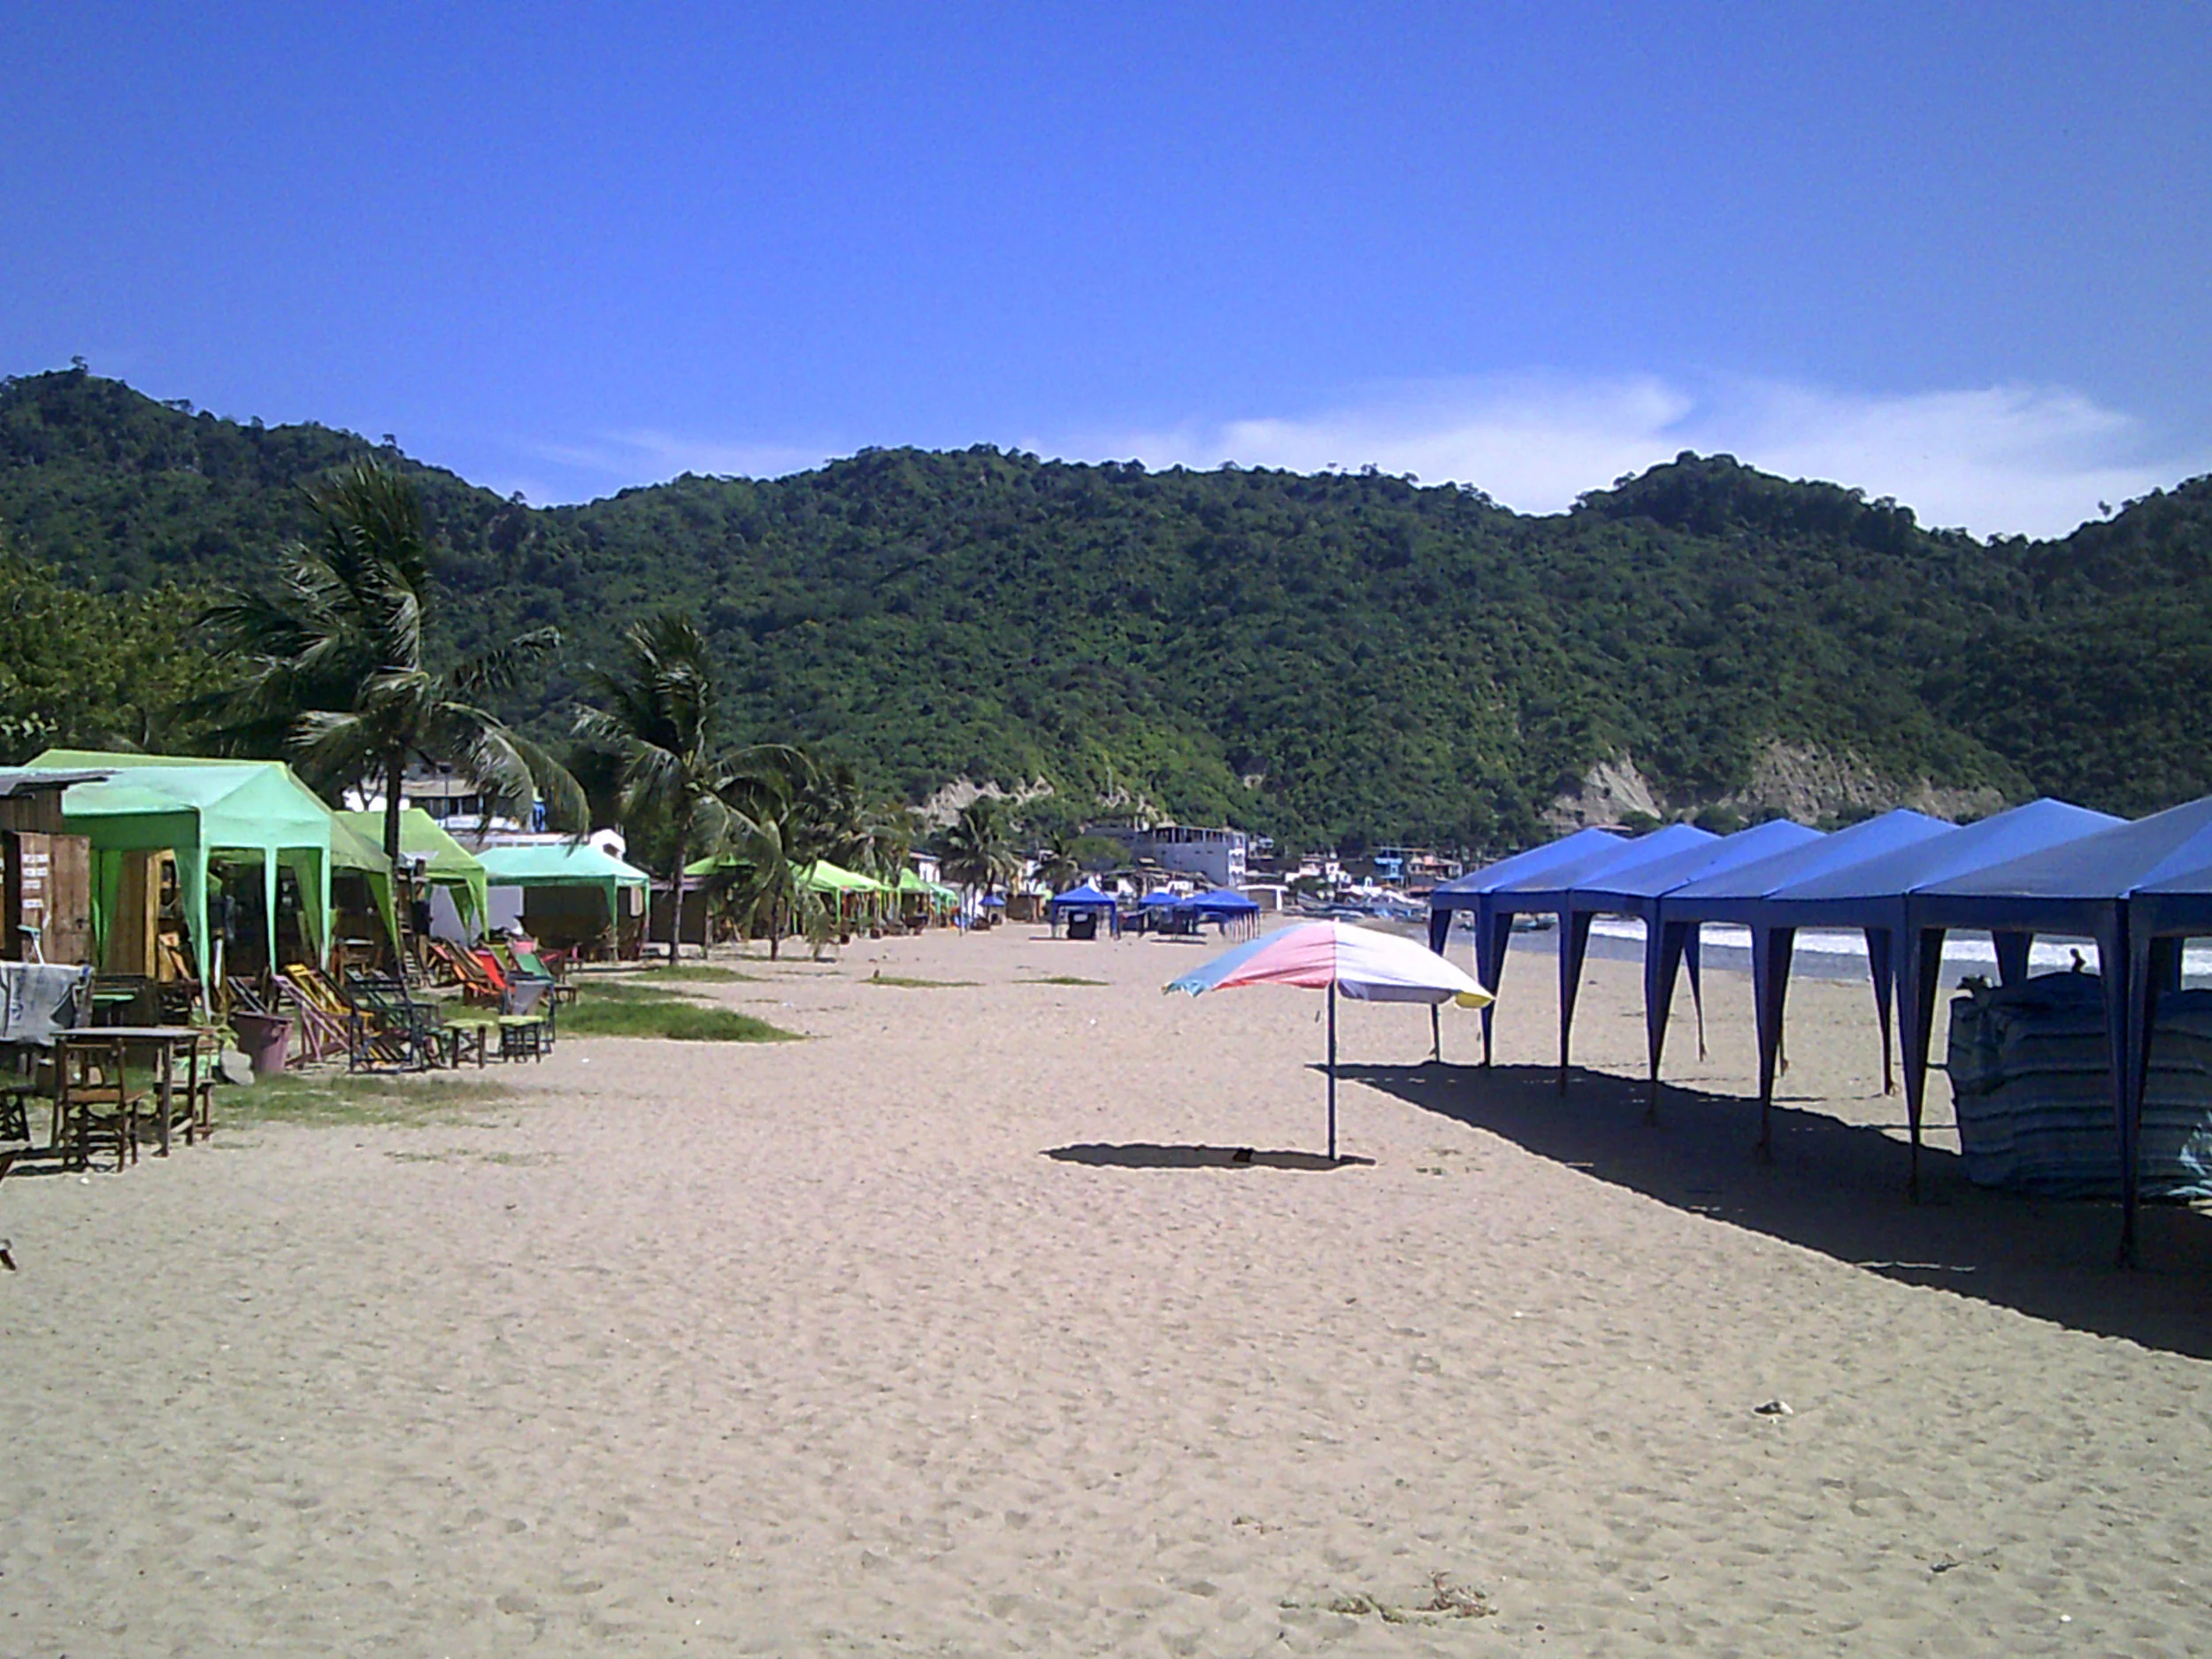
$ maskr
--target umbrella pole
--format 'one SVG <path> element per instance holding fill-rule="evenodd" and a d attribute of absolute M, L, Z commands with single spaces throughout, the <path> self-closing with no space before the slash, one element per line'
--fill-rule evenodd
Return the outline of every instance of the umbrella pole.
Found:
<path fill-rule="evenodd" d="M 1432 1060 L 1440 1064 L 1440 1009 L 1439 1004 L 1431 1003 L 1432 1047 Z"/>
<path fill-rule="evenodd" d="M 1337 1081 L 1336 1071 L 1337 1052 L 1336 1023 L 1337 987 L 1333 978 L 1328 986 L 1327 999 L 1328 1058 L 1327 1065 L 1328 1158 L 1333 1164 L 1336 1159 L 1336 1092 Z"/>

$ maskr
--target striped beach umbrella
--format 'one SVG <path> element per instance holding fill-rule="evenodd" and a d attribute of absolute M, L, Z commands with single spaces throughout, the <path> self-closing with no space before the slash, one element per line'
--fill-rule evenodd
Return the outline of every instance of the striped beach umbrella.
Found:
<path fill-rule="evenodd" d="M 1427 1003 L 1433 1009 L 1448 1001 L 1470 1009 L 1487 1006 L 1494 996 L 1464 972 L 1418 941 L 1337 921 L 1319 921 L 1287 926 L 1240 945 L 1171 982 L 1163 989 L 1195 995 L 1217 989 L 1270 984 L 1325 990 L 1328 997 L 1328 1156 L 1336 1158 L 1336 1000 L 1339 993 L 1354 1000 Z"/>

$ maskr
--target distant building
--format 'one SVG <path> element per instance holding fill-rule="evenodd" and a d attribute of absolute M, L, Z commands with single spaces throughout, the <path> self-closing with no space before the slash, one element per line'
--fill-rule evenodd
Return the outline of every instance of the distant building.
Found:
<path fill-rule="evenodd" d="M 488 802 L 477 783 L 444 768 L 433 770 L 418 766 L 410 768 L 403 779 L 402 803 L 420 808 L 449 830 L 457 830 L 464 822 L 472 826 L 486 823 Z M 489 818 L 488 827 L 519 828 L 513 818 L 494 811 Z"/>
<path fill-rule="evenodd" d="M 1432 887 L 1442 881 L 1455 879 L 1463 872 L 1462 861 L 1425 848 L 1391 846 L 1376 849 L 1371 860 L 1376 879 L 1398 887 Z"/>
<path fill-rule="evenodd" d="M 1126 849 L 1132 864 L 1141 867 L 1148 861 L 1163 871 L 1194 876 L 1214 887 L 1242 887 L 1246 882 L 1248 838 L 1243 832 L 1225 827 L 1204 827 L 1165 824 L 1145 827 L 1115 825 L 1087 826 L 1085 833 L 1117 841 Z"/>

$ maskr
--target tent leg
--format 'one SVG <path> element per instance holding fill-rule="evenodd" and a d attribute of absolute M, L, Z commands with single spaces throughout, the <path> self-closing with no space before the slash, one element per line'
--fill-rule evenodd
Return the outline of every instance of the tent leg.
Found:
<path fill-rule="evenodd" d="M 1337 1158 L 1337 1048 L 1336 1018 L 1337 987 L 1333 979 L 1327 992 L 1328 1056 L 1327 1071 L 1327 1107 L 1328 1158 L 1333 1164 Z"/>

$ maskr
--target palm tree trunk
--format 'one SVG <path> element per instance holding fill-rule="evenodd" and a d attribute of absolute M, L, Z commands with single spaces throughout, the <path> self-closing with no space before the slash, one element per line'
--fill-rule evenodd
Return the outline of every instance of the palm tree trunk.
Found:
<path fill-rule="evenodd" d="M 672 883 L 671 920 L 669 944 L 669 966 L 676 966 L 679 958 L 686 873 L 683 848 L 680 846 L 675 864 Z"/>
<path fill-rule="evenodd" d="M 384 850 L 396 876 L 401 856 L 401 805 L 405 759 L 404 748 L 395 748 L 386 757 L 385 772 Z"/>

